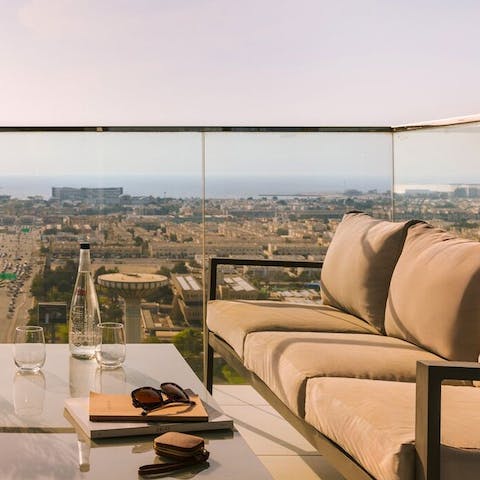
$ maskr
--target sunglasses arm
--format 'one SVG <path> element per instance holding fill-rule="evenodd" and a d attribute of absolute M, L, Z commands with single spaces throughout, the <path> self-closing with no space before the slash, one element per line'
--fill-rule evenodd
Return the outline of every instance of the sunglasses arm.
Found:
<path fill-rule="evenodd" d="M 143 408 L 141 415 L 144 416 L 148 415 L 149 413 L 163 408 L 166 406 L 174 404 L 179 404 L 188 405 L 192 406 L 196 404 L 196 402 L 192 400 L 186 401 L 179 400 L 177 401 L 167 401 L 161 405 L 148 409 Z"/>

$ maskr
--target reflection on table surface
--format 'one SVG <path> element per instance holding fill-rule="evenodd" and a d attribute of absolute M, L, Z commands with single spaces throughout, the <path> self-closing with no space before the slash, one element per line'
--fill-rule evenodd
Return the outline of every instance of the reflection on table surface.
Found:
<path fill-rule="evenodd" d="M 133 437 L 92 442 L 81 435 L 73 434 L 44 434 L 0 433 L 0 475 L 2 480 L 15 479 L 69 479 L 98 478 L 119 480 L 137 478 L 137 471 L 139 466 L 158 462 L 153 449 L 153 436 Z M 202 478 L 221 478 L 241 479 L 248 478 L 248 471 L 251 470 L 250 478 L 270 478 L 249 448 L 240 438 L 237 432 L 225 431 L 198 433 L 205 438 L 206 447 L 210 452 L 209 466 L 206 470 L 196 469 L 175 473 L 172 478 L 189 478 L 194 473 L 202 473 Z M 221 473 L 226 466 L 229 474 Z"/>
<path fill-rule="evenodd" d="M 47 345 L 47 358 L 44 366 L 38 373 L 20 372 L 14 365 L 12 345 L 0 343 L 0 361 L 3 367 L 0 371 L 0 432 L 37 432 L 42 431 L 59 433 L 74 432 L 73 428 L 63 415 L 65 399 L 71 397 L 88 397 L 90 391 L 106 393 L 128 393 L 135 388 L 146 385 L 157 386 L 166 381 L 173 381 L 198 393 L 202 400 L 215 407 L 219 406 L 205 390 L 201 382 L 186 364 L 173 345 L 165 344 L 127 344 L 127 357 L 124 365 L 118 369 L 110 370 L 101 370 L 95 360 L 79 360 L 71 357 L 68 350 L 68 345 Z"/>
<path fill-rule="evenodd" d="M 43 414 L 46 385 L 45 376 L 41 370 L 36 372 L 20 371 L 20 370 L 15 373 L 13 381 L 13 401 L 15 414 L 19 417 L 37 417 Z"/>

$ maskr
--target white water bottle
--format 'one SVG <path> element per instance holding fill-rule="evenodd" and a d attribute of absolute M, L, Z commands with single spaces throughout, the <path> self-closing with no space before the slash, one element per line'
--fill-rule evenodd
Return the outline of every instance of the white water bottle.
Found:
<path fill-rule="evenodd" d="M 96 325 L 101 322 L 98 300 L 92 276 L 90 270 L 90 244 L 86 242 L 80 243 L 80 253 L 79 266 L 70 308 L 69 323 L 69 343 L 70 351 L 73 357 L 81 359 L 90 359 L 94 357 L 96 340 Z"/>

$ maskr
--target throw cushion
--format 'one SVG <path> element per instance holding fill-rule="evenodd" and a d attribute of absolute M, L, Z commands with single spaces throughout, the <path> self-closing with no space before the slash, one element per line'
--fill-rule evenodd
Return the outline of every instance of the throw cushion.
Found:
<path fill-rule="evenodd" d="M 416 344 L 450 360 L 477 361 L 480 350 L 480 243 L 456 237 L 452 234 L 426 224 L 412 226 L 409 230 L 402 253 L 392 276 L 386 311 L 386 330 L 387 334 Z"/>
<path fill-rule="evenodd" d="M 380 332 L 384 332 L 384 324 L 385 308 L 391 276 L 403 245 L 408 227 L 417 222 L 413 221 L 396 223 L 374 219 L 365 213 L 357 212 L 350 212 L 344 216 L 335 233 L 327 252 L 321 274 L 322 296 L 324 304 L 336 307 L 363 319 L 372 325 Z"/>

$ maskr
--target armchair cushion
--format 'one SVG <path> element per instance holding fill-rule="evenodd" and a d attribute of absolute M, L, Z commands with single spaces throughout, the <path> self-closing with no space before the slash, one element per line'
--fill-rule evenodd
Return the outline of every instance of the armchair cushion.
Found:
<path fill-rule="evenodd" d="M 442 230 L 426 224 L 414 225 L 409 231 L 402 253 L 392 276 L 386 311 L 385 325 L 387 334 L 409 341 L 451 360 L 477 361 L 480 350 L 480 243 L 459 238 Z"/>
<path fill-rule="evenodd" d="M 414 223 L 413 221 L 396 223 L 374 219 L 365 213 L 353 212 L 345 215 L 338 227 L 328 249 L 321 273 L 322 297 L 324 303 L 341 309 L 363 319 L 372 325 L 380 332 L 384 332 L 385 308 L 391 276 L 403 245 L 408 227 Z"/>
<path fill-rule="evenodd" d="M 266 301 L 217 300 L 208 302 L 207 317 L 208 328 L 228 343 L 242 359 L 245 338 L 249 333 L 257 331 L 301 331 L 365 333 L 378 333 L 373 327 L 364 321 L 354 316 L 329 306 L 298 304 L 284 302 Z"/>
<path fill-rule="evenodd" d="M 291 332 L 256 332 L 248 335 L 245 342 L 244 364 L 267 384 L 272 391 L 296 414 L 302 417 L 304 413 L 306 380 L 315 377 L 346 377 L 415 382 L 417 360 L 442 360 L 435 355 L 399 339 L 379 335 L 348 333 Z"/>
<path fill-rule="evenodd" d="M 387 480 L 415 480 L 415 383 L 409 383 L 343 378 L 316 378 L 308 381 L 306 389 L 306 421 L 335 442 L 356 459 L 375 478 Z M 480 464 L 480 390 L 473 387 L 442 386 L 442 407 L 441 464 L 442 480 L 477 480 Z"/>

